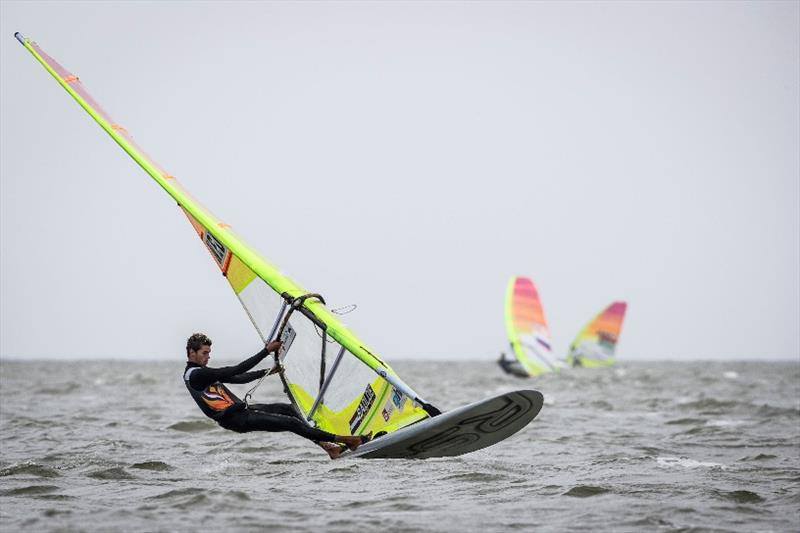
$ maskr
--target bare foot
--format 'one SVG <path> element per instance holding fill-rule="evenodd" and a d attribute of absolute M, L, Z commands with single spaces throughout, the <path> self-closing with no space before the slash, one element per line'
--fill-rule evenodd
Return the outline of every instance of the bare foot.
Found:
<path fill-rule="evenodd" d="M 340 441 L 346 445 L 350 450 L 355 450 L 362 444 L 369 441 L 371 439 L 372 431 L 366 435 L 362 436 L 344 436 L 340 437 Z"/>
<path fill-rule="evenodd" d="M 328 454 L 331 459 L 337 459 L 341 454 L 343 452 L 343 448 L 339 445 L 334 443 L 328 442 L 318 442 L 319 446 L 323 448 Z"/>

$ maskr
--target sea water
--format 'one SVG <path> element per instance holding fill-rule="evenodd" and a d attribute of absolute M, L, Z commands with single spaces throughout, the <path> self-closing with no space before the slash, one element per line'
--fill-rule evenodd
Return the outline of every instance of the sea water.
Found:
<path fill-rule="evenodd" d="M 397 361 L 393 366 L 405 380 L 443 410 L 514 389 L 531 388 L 542 391 L 546 402 L 539 416 L 518 434 L 490 448 L 461 457 L 426 460 L 330 460 L 320 448 L 286 432 L 238 434 L 222 430 L 200 413 L 181 382 L 183 362 L 117 361 L 0 361 L 0 531 L 297 531 L 443 531 L 800 531 L 800 364 L 740 362 L 623 362 L 611 369 L 579 369 L 533 379 L 508 377 L 492 362 Z M 269 378 L 256 393 L 258 401 L 284 401 L 277 378 Z"/>

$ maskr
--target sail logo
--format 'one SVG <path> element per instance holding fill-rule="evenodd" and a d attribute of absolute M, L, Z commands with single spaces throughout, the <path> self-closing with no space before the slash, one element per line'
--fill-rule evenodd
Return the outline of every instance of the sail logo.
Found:
<path fill-rule="evenodd" d="M 395 388 L 393 386 L 392 393 L 392 401 L 394 405 L 398 408 L 402 408 L 403 398 L 402 393 Z"/>
<path fill-rule="evenodd" d="M 386 422 L 390 422 L 389 421 L 395 409 L 395 407 L 393 403 L 393 399 L 388 399 L 385 403 L 381 414 Z"/>
<path fill-rule="evenodd" d="M 209 250 L 220 265 L 222 265 L 224 261 L 227 251 L 226 247 L 215 238 L 210 232 L 206 231 L 204 240 Z"/>
<path fill-rule="evenodd" d="M 363 396 L 349 423 L 351 433 L 354 433 L 361 424 L 363 419 L 375 401 L 376 397 L 375 393 L 370 385 L 368 384 Z"/>

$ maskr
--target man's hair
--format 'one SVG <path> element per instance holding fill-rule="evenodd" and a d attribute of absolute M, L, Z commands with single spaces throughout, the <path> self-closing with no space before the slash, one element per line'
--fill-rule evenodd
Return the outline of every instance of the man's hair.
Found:
<path fill-rule="evenodd" d="M 190 351 L 197 351 L 201 349 L 203 345 L 212 346 L 212 340 L 203 333 L 193 333 L 187 340 L 186 349 L 188 357 Z"/>

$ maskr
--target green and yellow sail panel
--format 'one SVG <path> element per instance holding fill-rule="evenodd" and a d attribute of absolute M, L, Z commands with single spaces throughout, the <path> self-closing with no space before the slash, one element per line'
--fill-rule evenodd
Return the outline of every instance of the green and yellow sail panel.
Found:
<path fill-rule="evenodd" d="M 284 360 L 286 389 L 292 401 L 314 426 L 336 434 L 353 435 L 394 431 L 429 416 L 422 406 L 427 403 L 317 299 L 309 298 L 287 320 L 297 335 Z M 231 228 L 193 198 L 177 179 L 158 164 L 139 147 L 125 127 L 117 123 L 92 97 L 79 79 L 48 55 L 34 42 L 16 33 L 15 37 L 83 108 L 180 206 L 243 306 L 264 343 L 270 340 L 288 311 L 287 303 L 306 294 L 305 290 L 260 256 L 233 232 Z"/>
<path fill-rule="evenodd" d="M 520 276 L 511 277 L 507 287 L 505 303 L 505 316 L 507 333 L 512 350 L 519 361 L 532 377 L 558 369 L 558 365 L 552 354 L 550 333 L 538 291 L 534 283 L 528 278 Z"/>
<path fill-rule="evenodd" d="M 614 302 L 592 319 L 589 323 L 578 335 L 571 345 L 566 358 L 567 364 L 571 366 L 596 367 L 612 366 L 615 362 L 615 350 L 621 331 L 627 308 L 627 304 L 623 302 Z"/>

